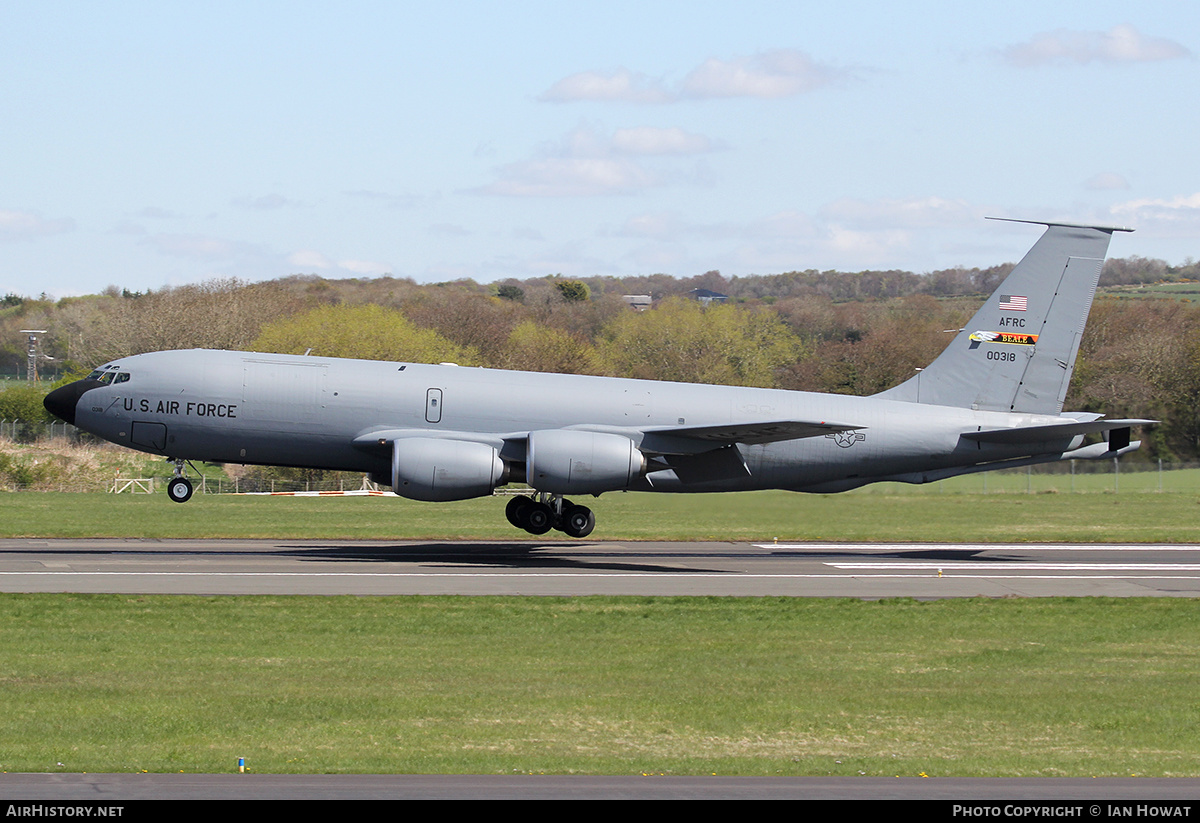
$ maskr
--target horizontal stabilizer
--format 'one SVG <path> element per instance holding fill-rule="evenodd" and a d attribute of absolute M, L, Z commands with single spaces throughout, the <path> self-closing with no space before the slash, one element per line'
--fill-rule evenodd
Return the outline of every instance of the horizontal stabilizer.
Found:
<path fill-rule="evenodd" d="M 1088 460 L 1113 458 L 1136 451 L 1140 448 L 1141 441 L 1134 441 L 1121 444 L 1107 443 L 1098 443 L 1071 451 L 1064 454 L 1063 459 L 1081 459 Z"/>
<path fill-rule="evenodd" d="M 962 433 L 962 437 L 969 440 L 1006 445 L 1043 442 L 1049 440 L 1123 429 L 1127 430 L 1133 426 L 1154 424 L 1159 421 L 1138 419 L 1115 419 L 1065 423 L 1026 427 L 995 429 Z"/>

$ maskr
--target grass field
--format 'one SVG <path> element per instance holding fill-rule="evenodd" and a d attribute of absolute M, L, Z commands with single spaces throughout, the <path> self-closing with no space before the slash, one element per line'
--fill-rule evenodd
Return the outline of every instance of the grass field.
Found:
<path fill-rule="evenodd" d="M 1200 774 L 1199 615 L 1193 602 L 1164 599 L 881 601 L 744 598 L 167 597 L 138 596 L 2 595 L 0 601 L 4 640 L 0 650 L 0 771 L 229 772 L 243 756 L 251 771 L 266 773 L 526 773 L 782 775 L 1179 776 Z"/>
<path fill-rule="evenodd" d="M 1200 284 L 1193 282 L 1181 282 L 1177 283 L 1154 283 L 1108 287 L 1100 290 L 1100 293 L 1109 296 L 1131 298 L 1170 298 L 1188 300 L 1200 299 Z"/>
<path fill-rule="evenodd" d="M 770 539 L 848 541 L 1009 541 L 1200 542 L 1200 493 L 1109 492 L 1083 493 L 893 493 L 877 489 L 838 495 L 806 495 L 783 492 L 691 495 L 609 494 L 589 502 L 598 517 L 592 540 L 696 540 L 761 541 Z M 409 501 L 394 497 L 281 497 L 198 495 L 183 505 L 170 503 L 164 495 L 22 493 L 0 494 L 0 537 L 236 538 L 393 539 L 530 539 L 505 521 L 503 497 L 437 504 Z"/>
<path fill-rule="evenodd" d="M 1200 776 L 1200 612 L 1195 601 L 1176 598 L 882 601 L 739 598 L 196 597 L 2 594 L 0 606 L 0 771 L 130 772 L 231 772 L 240 756 L 257 772 L 536 773 L 781 775 Z M 1200 493 L 1083 489 L 1032 488 L 1038 477 L 1015 476 L 1003 491 L 880 489 L 824 497 L 773 492 L 730 495 L 606 495 L 592 503 L 600 519 L 595 539 L 1002 541 L 1200 541 Z M 181 506 L 155 495 L 22 493 L 0 494 L 0 536 L 162 538 L 210 537 L 432 539 L 521 539 L 503 519 L 504 498 L 426 505 L 396 498 L 200 496 Z"/>

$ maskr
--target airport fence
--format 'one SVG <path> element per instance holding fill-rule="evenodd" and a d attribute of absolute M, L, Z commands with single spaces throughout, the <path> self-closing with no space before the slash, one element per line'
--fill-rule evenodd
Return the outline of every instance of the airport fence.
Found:
<path fill-rule="evenodd" d="M 42 421 L 27 421 L 19 419 L 0 419 L 0 440 L 7 440 L 19 443 L 29 443 L 64 438 L 73 442 L 78 442 L 85 438 L 91 438 L 92 436 L 63 421 L 46 422 Z"/>
<path fill-rule="evenodd" d="M 1200 463 L 1157 460 L 1150 461 L 1127 458 L 1123 460 L 1070 460 L 1059 463 L 989 471 L 955 477 L 922 485 L 899 483 L 878 483 L 855 490 L 855 494 L 1016 494 L 1101 493 L 1200 493 Z"/>
<path fill-rule="evenodd" d="M 923 485 L 900 483 L 876 483 L 848 492 L 852 494 L 1031 494 L 1084 493 L 1200 493 L 1200 463 L 1141 459 L 1135 454 L 1120 460 L 1072 460 L 1059 463 L 975 473 Z M 389 492 L 391 487 L 373 485 L 365 475 L 348 472 L 314 472 L 310 477 L 299 479 L 271 476 L 271 469 L 243 471 L 202 464 L 190 464 L 186 473 L 199 494 L 289 494 L 306 493 L 375 494 Z M 34 422 L 0 419 L 0 445 L 5 441 L 26 446 L 51 448 L 54 440 L 75 444 L 93 444 L 109 449 L 106 443 L 64 422 Z M 119 475 L 105 482 L 104 490 L 115 493 L 160 493 L 171 476 L 170 464 L 147 454 L 148 476 Z M 4 477 L 6 462 L 0 458 L 0 488 L 20 489 L 36 486 Z M 513 494 L 528 491 L 514 486 L 498 490 L 497 494 Z M 64 490 L 79 490 L 70 478 L 61 484 Z"/>
<path fill-rule="evenodd" d="M 857 494 L 925 495 L 934 494 L 1039 494 L 1101 493 L 1124 494 L 1149 493 L 1200 493 L 1200 463 L 1167 462 L 1069 461 L 1060 465 L 1017 468 L 966 475 L 923 485 L 900 483 L 876 483 L 851 492 Z M 390 487 L 374 484 L 364 475 L 340 471 L 329 476 L 303 480 L 264 477 L 192 476 L 198 494 L 371 494 L 390 493 Z M 497 496 L 532 492 L 521 485 L 497 489 Z M 155 489 L 165 487 L 165 476 Z"/>

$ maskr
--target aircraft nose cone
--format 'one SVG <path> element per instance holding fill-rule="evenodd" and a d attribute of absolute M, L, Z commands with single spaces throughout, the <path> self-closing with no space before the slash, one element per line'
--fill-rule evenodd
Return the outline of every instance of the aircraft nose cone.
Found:
<path fill-rule="evenodd" d="M 52 391 L 44 398 L 43 405 L 51 414 L 68 423 L 75 425 L 77 403 L 82 396 L 88 390 L 104 385 L 98 381 L 85 379 L 76 381 Z"/>

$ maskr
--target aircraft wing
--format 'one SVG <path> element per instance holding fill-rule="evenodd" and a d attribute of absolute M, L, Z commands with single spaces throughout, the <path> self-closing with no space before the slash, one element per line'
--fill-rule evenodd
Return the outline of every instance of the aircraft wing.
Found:
<path fill-rule="evenodd" d="M 790 440 L 816 437 L 864 428 L 860 426 L 824 421 L 808 421 L 784 420 L 701 426 L 683 426 L 642 428 L 643 437 L 640 446 L 643 451 L 661 454 L 694 454 L 737 443 L 755 445 Z"/>
<path fill-rule="evenodd" d="M 566 427 L 571 430 L 607 432 L 627 436 L 644 452 L 662 455 L 688 455 L 706 452 L 737 443 L 753 445 L 814 437 L 861 429 L 866 427 L 826 421 L 783 420 L 700 426 L 664 426 L 643 428 L 577 425 Z M 389 447 L 391 441 L 410 437 L 453 439 L 490 443 L 501 449 L 507 443 L 524 440 L 529 432 L 488 433 L 455 431 L 434 431 L 410 428 L 401 429 L 375 428 L 360 433 L 354 440 L 356 446 L 367 449 Z"/>

